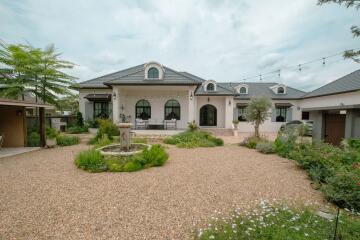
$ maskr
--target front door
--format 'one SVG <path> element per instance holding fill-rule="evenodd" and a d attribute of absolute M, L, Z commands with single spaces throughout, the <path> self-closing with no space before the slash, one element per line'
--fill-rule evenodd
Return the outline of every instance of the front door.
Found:
<path fill-rule="evenodd" d="M 209 105 L 204 105 L 200 110 L 200 126 L 216 126 L 217 124 L 217 109 L 212 105 L 207 104 Z"/>
<path fill-rule="evenodd" d="M 345 136 L 345 123 L 346 115 L 342 114 L 326 114 L 325 119 L 325 142 L 335 145 L 340 145 L 340 143 Z"/>

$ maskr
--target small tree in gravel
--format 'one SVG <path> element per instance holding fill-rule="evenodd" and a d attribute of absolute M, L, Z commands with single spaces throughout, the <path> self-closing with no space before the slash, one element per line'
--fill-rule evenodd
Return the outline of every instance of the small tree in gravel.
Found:
<path fill-rule="evenodd" d="M 259 130 L 259 126 L 267 119 L 269 115 L 269 111 L 271 107 L 271 103 L 270 99 L 266 98 L 255 98 L 251 100 L 249 104 L 245 110 L 245 118 L 254 125 L 255 131 L 255 137 L 259 138 L 260 137 Z"/>

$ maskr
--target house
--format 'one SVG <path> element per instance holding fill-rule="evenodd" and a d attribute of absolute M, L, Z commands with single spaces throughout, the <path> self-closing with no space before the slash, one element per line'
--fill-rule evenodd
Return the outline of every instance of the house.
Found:
<path fill-rule="evenodd" d="M 0 135 L 2 138 L 2 147 L 26 147 L 27 132 L 26 109 L 29 108 L 39 108 L 40 116 L 40 123 L 39 121 L 40 131 L 39 131 L 41 142 L 41 146 L 45 146 L 45 109 L 52 109 L 53 107 L 49 105 L 45 104 L 29 102 L 28 101 L 8 99 L 4 98 L 0 98 Z"/>
<path fill-rule="evenodd" d="M 354 84 L 360 81 L 352 77 L 360 75 L 360 70 L 345 78 L 354 80 L 337 80 L 336 86 L 324 87 L 309 93 L 279 83 L 269 82 L 254 82 L 232 83 L 218 82 L 214 80 L 206 80 L 189 73 L 177 71 L 155 62 L 149 62 L 80 83 L 78 87 L 80 110 L 87 121 L 99 117 L 111 117 L 115 123 L 121 121 L 125 116 L 129 117 L 131 122 L 135 125 L 137 119 L 142 119 L 148 122 L 147 128 L 162 128 L 164 120 L 177 119 L 177 128 L 185 130 L 188 122 L 194 121 L 202 128 L 230 129 L 233 127 L 232 120 L 239 119 L 239 132 L 248 132 L 253 131 L 253 127 L 244 119 L 244 111 L 251 98 L 260 97 L 269 97 L 272 101 L 273 107 L 270 117 L 259 129 L 263 132 L 277 132 L 283 123 L 297 119 L 314 119 L 316 125 L 322 129 L 332 119 L 326 116 L 331 114 L 344 115 L 347 120 L 351 114 L 354 125 L 356 121 L 356 103 L 360 103 L 359 99 L 360 93 L 356 92 L 356 88 L 360 89 L 360 85 Z M 337 99 L 337 94 L 352 95 L 354 97 L 346 97 L 349 101 L 344 101 L 343 109 L 341 104 L 334 108 L 335 102 L 327 101 L 326 98 Z M 354 137 L 359 136 L 356 128 L 346 127 L 343 137 Z M 315 138 L 323 138 L 331 133 L 315 130 Z M 342 89 L 340 86 L 351 85 Z M 326 106 L 322 106 L 319 102 L 323 102 Z M 321 125 L 317 121 L 325 121 Z M 350 105 L 354 108 L 349 110 Z"/>

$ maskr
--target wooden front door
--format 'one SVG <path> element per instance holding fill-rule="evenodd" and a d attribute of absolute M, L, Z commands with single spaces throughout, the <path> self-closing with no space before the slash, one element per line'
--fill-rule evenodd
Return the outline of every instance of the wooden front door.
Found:
<path fill-rule="evenodd" d="M 345 123 L 346 115 L 342 114 L 327 114 L 325 118 L 325 142 L 327 142 L 334 145 L 340 145 L 340 143 L 345 136 Z"/>

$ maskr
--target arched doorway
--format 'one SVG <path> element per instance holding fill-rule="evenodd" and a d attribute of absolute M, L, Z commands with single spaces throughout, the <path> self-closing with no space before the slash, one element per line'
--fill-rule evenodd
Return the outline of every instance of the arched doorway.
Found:
<path fill-rule="evenodd" d="M 200 126 L 216 126 L 217 124 L 217 108 L 212 105 L 207 104 L 207 105 L 202 106 L 200 110 Z"/>

